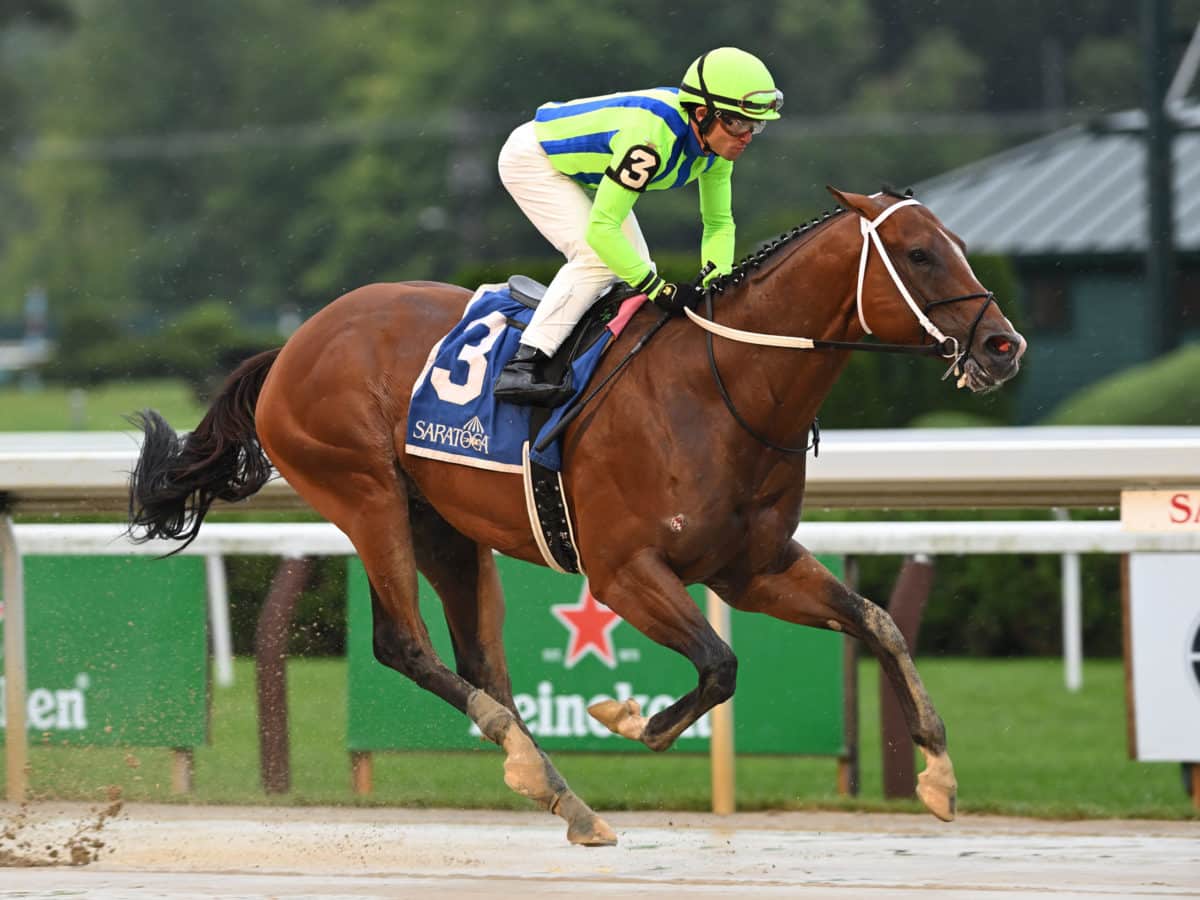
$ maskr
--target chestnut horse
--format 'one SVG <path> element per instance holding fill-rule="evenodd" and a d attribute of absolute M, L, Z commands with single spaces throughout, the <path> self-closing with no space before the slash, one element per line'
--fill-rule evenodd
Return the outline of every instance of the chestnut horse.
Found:
<path fill-rule="evenodd" d="M 801 516 L 806 467 L 804 444 L 819 407 L 847 361 L 849 344 L 872 332 L 880 340 L 945 356 L 961 387 L 988 391 L 1014 375 L 1026 344 L 974 276 L 960 241 L 918 202 L 889 193 L 867 196 L 830 190 L 844 208 L 778 239 L 718 282 L 708 311 L 669 322 L 564 432 L 563 477 L 580 558 L 594 595 L 645 635 L 691 660 L 699 685 L 668 708 L 646 719 L 634 700 L 600 702 L 590 712 L 614 732 L 661 752 L 702 715 L 734 694 L 737 661 L 686 591 L 686 584 L 703 583 L 735 609 L 764 613 L 791 623 L 843 631 L 868 644 L 900 697 L 912 738 L 926 758 L 917 794 L 938 818 L 954 817 L 956 786 L 943 728 L 897 628 L 885 610 L 846 588 L 792 537 Z M 460 319 L 471 291 L 438 282 L 371 284 L 347 293 L 305 322 L 281 348 L 250 358 L 231 374 L 195 431 L 180 438 L 153 410 L 142 413 L 143 446 L 131 483 L 130 529 L 138 538 L 192 539 L 213 500 L 239 500 L 257 491 L 276 469 L 309 504 L 349 536 L 370 578 L 376 657 L 464 713 L 505 752 L 504 777 L 508 786 L 566 820 L 570 842 L 615 844 L 615 833 L 567 785 L 516 714 L 502 637 L 504 601 L 492 551 L 544 565 L 530 522 L 521 476 L 405 454 L 406 414 L 414 384 L 432 346 Z M 418 571 L 439 594 L 452 638 L 456 672 L 437 657 L 418 609 Z M 660 318 L 647 303 L 600 364 L 599 382 Z"/>

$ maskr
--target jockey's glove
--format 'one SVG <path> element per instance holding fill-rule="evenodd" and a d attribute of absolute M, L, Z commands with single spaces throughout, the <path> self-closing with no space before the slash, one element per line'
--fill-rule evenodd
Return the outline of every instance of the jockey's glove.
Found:
<path fill-rule="evenodd" d="M 685 308 L 696 306 L 701 297 L 701 292 L 692 285 L 684 283 L 678 284 L 664 281 L 660 278 L 656 278 L 657 283 L 646 290 L 647 296 L 658 306 L 671 315 L 683 315 Z"/>

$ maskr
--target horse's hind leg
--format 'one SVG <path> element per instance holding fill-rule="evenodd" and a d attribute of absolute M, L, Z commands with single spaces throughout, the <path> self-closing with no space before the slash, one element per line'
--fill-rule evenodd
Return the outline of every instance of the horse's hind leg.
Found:
<path fill-rule="evenodd" d="M 568 840 L 587 845 L 615 844 L 616 837 L 607 824 L 570 790 L 547 756 L 537 747 L 515 710 L 503 644 L 504 599 L 493 550 L 475 543 L 453 529 L 439 514 L 417 499 L 410 503 L 417 565 L 441 598 L 453 645 L 459 675 L 479 689 L 468 697 L 468 712 L 485 735 L 506 750 L 505 781 L 515 791 L 534 800 L 568 821 Z"/>
<path fill-rule="evenodd" d="M 913 740 L 925 756 L 926 768 L 919 774 L 918 796 L 934 815 L 949 822 L 955 816 L 957 786 L 947 748 L 945 728 L 928 695 L 897 626 L 885 610 L 848 589 L 801 545 L 792 541 L 778 571 L 712 586 L 725 601 L 737 609 L 764 613 L 789 622 L 845 632 L 865 642 L 878 659 L 896 692 Z"/>
<path fill-rule="evenodd" d="M 610 845 L 617 841 L 612 829 L 575 795 L 523 728 L 514 712 L 457 673 L 450 671 L 436 654 L 419 611 L 417 571 L 406 484 L 389 460 L 367 471 L 324 467 L 320 481 L 309 478 L 304 472 L 289 465 L 286 454 L 276 449 L 271 458 L 290 484 L 321 513 L 345 531 L 358 552 L 371 584 L 374 653 L 379 661 L 395 669 L 470 717 L 479 727 L 483 735 L 506 750 L 505 781 L 509 787 L 566 820 L 570 842 L 591 845 Z"/>
<path fill-rule="evenodd" d="M 474 542 L 457 531 L 420 497 L 410 499 L 409 504 L 417 566 L 441 599 L 453 647 L 458 674 L 512 711 L 516 712 L 503 644 L 504 596 L 493 551 Z"/>

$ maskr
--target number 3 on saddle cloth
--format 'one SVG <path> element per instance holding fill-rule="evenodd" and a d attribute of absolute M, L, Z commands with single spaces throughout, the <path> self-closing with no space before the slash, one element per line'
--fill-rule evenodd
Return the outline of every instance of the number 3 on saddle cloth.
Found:
<path fill-rule="evenodd" d="M 408 454 L 492 470 L 523 474 L 531 526 L 548 565 L 559 571 L 578 572 L 578 558 L 562 494 L 560 441 L 556 440 L 540 451 L 532 449 L 542 436 L 550 432 L 582 393 L 604 353 L 646 299 L 622 283 L 594 305 L 545 369 L 549 377 L 568 372 L 575 392 L 561 406 L 548 410 L 496 401 L 491 388 L 501 369 L 517 351 L 520 335 L 545 287 L 530 279 L 515 275 L 507 284 L 480 285 L 469 302 L 460 321 L 432 349 L 414 385 L 407 426 L 405 450 Z"/>

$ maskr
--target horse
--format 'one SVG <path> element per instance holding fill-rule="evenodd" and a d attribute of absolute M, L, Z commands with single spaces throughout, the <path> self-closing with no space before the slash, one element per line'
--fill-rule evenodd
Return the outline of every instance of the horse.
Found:
<path fill-rule="evenodd" d="M 589 712 L 616 734 L 663 752 L 699 717 L 735 692 L 737 658 L 701 613 L 684 586 L 704 584 L 732 608 L 851 635 L 870 647 L 896 691 L 913 741 L 926 758 L 916 793 L 934 815 L 949 822 L 955 815 L 957 786 L 942 724 L 896 625 L 885 610 L 846 587 L 793 538 L 805 497 L 806 441 L 822 402 L 855 348 L 901 349 L 945 357 L 960 389 L 990 391 L 1016 374 L 1026 343 L 971 271 L 962 241 L 910 195 L 849 193 L 829 187 L 840 206 L 774 240 L 709 286 L 707 309 L 663 322 L 650 303 L 638 311 L 595 373 L 604 387 L 562 433 L 562 479 L 582 569 L 596 598 L 645 635 L 687 658 L 697 670 L 697 687 L 648 718 L 634 700 L 598 702 Z M 137 415 L 143 442 L 130 482 L 130 534 L 136 538 L 193 539 L 212 503 L 249 498 L 277 471 L 320 514 L 349 536 L 369 576 L 375 657 L 468 716 L 504 753 L 504 780 L 510 788 L 566 821 L 568 841 L 589 846 L 617 843 L 612 828 L 572 791 L 516 713 L 503 642 L 505 604 L 493 552 L 547 566 L 534 534 L 520 476 L 405 453 L 406 409 L 431 347 L 456 324 L 473 292 L 455 285 L 415 281 L 373 284 L 351 290 L 314 314 L 279 347 L 248 359 L 230 374 L 194 431 L 180 436 L 152 409 Z M 455 670 L 438 658 L 418 609 L 418 571 L 440 596 L 452 641 Z M 643 335 L 662 325 L 642 354 L 620 361 Z"/>

